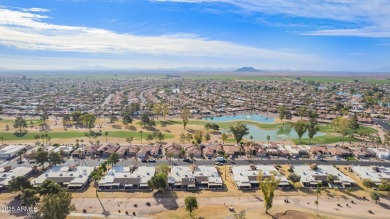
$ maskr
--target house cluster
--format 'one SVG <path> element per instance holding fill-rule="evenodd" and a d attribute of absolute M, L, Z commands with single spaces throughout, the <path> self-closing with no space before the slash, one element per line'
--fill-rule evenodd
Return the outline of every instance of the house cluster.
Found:
<path fill-rule="evenodd" d="M 353 113 L 360 113 L 359 121 L 365 123 L 372 123 L 372 117 L 389 117 L 389 111 L 386 104 L 367 105 L 362 94 L 379 92 L 383 96 L 390 95 L 389 84 L 377 84 L 374 89 L 372 84 L 351 82 L 347 83 L 336 83 L 332 82 L 312 83 L 303 80 L 271 81 L 248 81 L 202 80 L 189 80 L 180 78 L 158 79 L 139 79 L 133 78 L 117 80 L 75 79 L 54 78 L 36 79 L 25 77 L 8 76 L 0 79 L 0 93 L 5 94 L 0 97 L 0 103 L 3 107 L 3 113 L 7 115 L 39 115 L 39 107 L 45 106 L 49 110 L 49 114 L 59 116 L 78 110 L 85 112 L 93 111 L 97 116 L 120 115 L 124 105 L 132 103 L 140 103 L 141 110 L 149 108 L 150 104 L 159 103 L 163 101 L 169 105 L 169 115 L 179 115 L 183 106 L 187 106 L 193 114 L 201 116 L 214 116 L 251 111 L 258 111 L 276 113 L 279 105 L 284 105 L 291 111 L 292 115 L 298 116 L 298 111 L 302 106 L 307 105 L 309 109 L 317 110 L 321 119 L 332 119 L 342 114 L 337 106 L 343 106 Z"/>
<path fill-rule="evenodd" d="M 3 166 L 5 167 L 0 167 L 0 191 L 8 191 L 9 189 L 9 181 L 19 176 L 28 176 L 33 172 L 33 168 L 29 167 L 17 167 L 13 169 L 12 170 L 11 166 Z"/>
<path fill-rule="evenodd" d="M 375 183 L 377 185 L 379 185 L 380 184 L 382 180 L 390 181 L 390 167 L 376 166 L 353 166 L 352 168 L 351 166 L 352 171 L 362 180 L 368 179 Z"/>
<path fill-rule="evenodd" d="M 345 175 L 335 167 L 330 165 L 319 165 L 314 167 L 307 165 L 297 165 L 293 167 L 293 171 L 300 176 L 301 176 L 300 181 L 305 187 L 309 187 L 314 188 L 328 185 L 329 187 L 338 188 L 346 188 L 351 187 L 356 185 L 355 181 L 349 177 Z M 333 177 L 328 177 L 331 175 Z"/>
<path fill-rule="evenodd" d="M 71 166 L 53 166 L 51 167 L 38 177 L 32 180 L 33 187 L 41 186 L 45 180 L 52 180 L 57 183 L 62 187 L 67 189 L 71 191 L 81 190 L 85 188 L 89 184 L 90 180 L 90 175 L 95 167 L 85 166 L 81 166 L 73 165 Z"/>
<path fill-rule="evenodd" d="M 21 145 L 9 145 L 0 149 L 0 159 L 8 159 L 13 158 L 18 155 L 18 152 L 25 150 L 31 146 Z"/>
<path fill-rule="evenodd" d="M 168 177 L 168 183 L 169 189 L 176 190 L 186 190 L 209 189 L 223 189 L 223 182 L 216 168 L 212 166 L 201 166 L 194 165 L 190 166 L 173 166 L 170 170 Z"/>
<path fill-rule="evenodd" d="M 328 146 L 310 146 L 310 150 L 309 148 L 310 153 L 319 156 L 328 156 L 345 157 L 349 157 L 353 156 L 358 159 L 367 159 L 372 158 L 385 159 L 389 159 L 390 157 L 390 150 L 386 148 L 378 148 L 364 147 L 360 147 L 356 148 L 354 147 L 348 148 L 350 147 Z"/>
<path fill-rule="evenodd" d="M 290 188 L 291 186 L 286 177 L 280 174 L 278 170 L 274 166 L 266 165 L 250 165 L 248 166 L 234 166 L 230 168 L 230 172 L 235 184 L 238 189 L 242 190 L 255 189 L 259 189 L 259 174 L 261 174 L 263 180 L 270 177 L 272 175 L 279 179 L 278 187 L 283 189 L 284 188 Z"/>

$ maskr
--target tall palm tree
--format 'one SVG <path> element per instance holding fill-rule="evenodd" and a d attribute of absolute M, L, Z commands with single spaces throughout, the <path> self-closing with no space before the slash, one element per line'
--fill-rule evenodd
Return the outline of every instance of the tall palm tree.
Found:
<path fill-rule="evenodd" d="M 0 139 L 2 142 L 2 147 L 4 145 L 3 140 L 4 142 L 4 137 L 0 137 Z"/>
<path fill-rule="evenodd" d="M 105 134 L 106 140 L 106 144 L 108 142 L 108 138 L 107 137 L 109 133 L 106 131 Z"/>
<path fill-rule="evenodd" d="M 269 148 L 269 143 L 271 138 L 270 135 L 267 135 L 268 146 Z"/>
<path fill-rule="evenodd" d="M 143 130 L 139 131 L 141 138 L 141 143 L 142 145 L 142 140 L 143 136 L 142 138 L 143 131 L 141 131 Z"/>

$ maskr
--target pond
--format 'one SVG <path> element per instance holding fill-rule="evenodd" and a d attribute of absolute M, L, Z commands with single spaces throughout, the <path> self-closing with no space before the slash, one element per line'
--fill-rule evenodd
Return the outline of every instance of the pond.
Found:
<path fill-rule="evenodd" d="M 218 122 L 219 122 L 239 121 L 239 120 L 243 121 L 247 120 L 248 121 L 252 121 L 264 123 L 274 123 L 275 119 L 272 117 L 265 116 L 259 115 L 253 115 L 246 114 L 242 115 L 233 115 L 229 116 L 213 117 L 208 117 L 203 120 L 206 120 Z"/>
<path fill-rule="evenodd" d="M 279 140 L 296 139 L 299 137 L 298 136 L 294 129 L 292 128 L 288 125 L 286 125 L 277 129 L 268 130 L 262 129 L 254 125 L 250 125 L 246 124 L 249 130 L 249 134 L 245 136 L 244 135 L 244 139 L 250 140 L 250 136 L 253 136 L 253 140 L 258 141 L 267 141 L 267 136 L 269 135 L 271 139 L 271 141 L 274 140 Z M 314 136 L 316 137 L 326 135 L 323 133 L 319 132 Z M 307 131 L 303 136 L 302 138 L 308 138 L 308 136 Z M 227 130 L 228 133 L 230 133 L 230 130 Z"/>

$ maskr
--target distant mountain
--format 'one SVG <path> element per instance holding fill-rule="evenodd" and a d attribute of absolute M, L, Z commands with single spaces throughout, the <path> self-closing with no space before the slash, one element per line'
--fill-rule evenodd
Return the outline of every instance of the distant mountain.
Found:
<path fill-rule="evenodd" d="M 378 69 L 374 70 L 377 72 L 390 72 L 390 66 L 388 66 Z"/>
<path fill-rule="evenodd" d="M 98 65 L 89 66 L 83 65 L 85 66 L 80 66 L 73 69 L 78 70 L 112 70 L 114 69 L 109 67 Z"/>
<path fill-rule="evenodd" d="M 235 72 L 262 72 L 262 70 L 256 69 L 252 67 L 244 67 L 240 68 L 234 71 Z"/>

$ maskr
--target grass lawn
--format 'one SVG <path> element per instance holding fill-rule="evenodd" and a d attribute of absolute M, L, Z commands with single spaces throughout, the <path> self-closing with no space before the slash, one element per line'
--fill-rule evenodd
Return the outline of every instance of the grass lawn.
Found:
<path fill-rule="evenodd" d="M 43 120 L 35 119 L 31 120 L 26 120 L 28 126 L 32 125 L 31 124 L 31 123 L 34 124 L 38 124 L 43 123 Z M 13 124 L 15 121 L 16 120 L 4 119 L 6 120 L 0 119 L 0 123 L 11 123 L 13 126 Z"/>
<path fill-rule="evenodd" d="M 4 137 L 4 140 L 34 140 L 34 136 L 38 134 L 38 135 L 45 134 L 42 132 L 29 132 L 25 133 L 21 133 L 23 134 L 15 133 L 2 133 L 1 136 Z M 88 137 L 88 132 L 76 132 L 73 131 L 69 132 L 50 132 L 46 133 L 52 138 L 50 139 L 56 139 L 77 138 Z M 132 136 L 135 140 L 140 139 L 140 133 L 138 132 L 126 131 L 109 131 L 108 137 L 125 138 L 131 137 Z M 169 139 L 174 137 L 174 135 L 172 134 L 164 134 L 165 139 Z M 143 135 L 143 139 L 145 139 L 148 134 L 151 134 L 151 132 L 144 132 Z M 104 132 L 100 133 L 97 133 L 97 136 L 104 137 L 105 137 Z"/>
<path fill-rule="evenodd" d="M 265 123 L 260 123 L 252 121 L 248 121 L 244 120 L 243 121 L 237 120 L 238 121 L 220 122 L 207 121 L 199 120 L 190 120 L 188 124 L 197 125 L 203 126 L 208 123 L 215 123 L 219 125 L 221 129 L 229 129 L 230 126 L 233 126 L 240 122 L 241 123 L 247 124 L 254 125 L 261 129 L 276 129 L 281 127 L 284 125 L 281 123 L 271 123 L 273 124 Z M 179 120 L 177 124 L 182 124 L 181 120 L 180 122 Z"/>
<path fill-rule="evenodd" d="M 356 160 L 355 157 L 351 156 L 350 157 L 346 157 L 346 160 L 349 161 L 355 161 Z"/>
<path fill-rule="evenodd" d="M 327 134 L 323 136 L 313 137 L 315 138 L 311 139 L 310 143 L 308 138 L 302 138 L 302 142 L 300 143 L 299 143 L 299 139 L 292 139 L 293 142 L 297 144 L 333 144 L 331 143 L 341 142 L 339 136 L 331 135 L 332 134 Z M 345 144 L 349 142 L 360 142 L 360 140 L 358 139 L 346 137 L 344 137 L 344 142 Z"/>
<path fill-rule="evenodd" d="M 355 133 L 364 133 L 368 134 L 377 133 L 377 130 L 374 129 L 366 126 L 360 125 L 360 126 L 356 131 L 355 129 Z M 329 124 L 322 123 L 321 125 L 320 123 L 320 130 L 318 131 L 325 133 L 334 133 L 336 132 L 334 128 Z M 346 135 L 352 134 L 353 132 L 352 130 L 348 130 L 347 132 L 348 134 Z"/>

